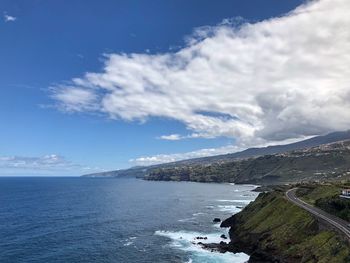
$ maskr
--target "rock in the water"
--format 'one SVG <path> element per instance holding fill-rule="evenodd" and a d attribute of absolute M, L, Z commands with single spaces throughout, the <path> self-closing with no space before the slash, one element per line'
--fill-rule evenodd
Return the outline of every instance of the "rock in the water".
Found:
<path fill-rule="evenodd" d="M 215 243 L 207 243 L 205 244 L 201 242 L 196 243 L 202 247 L 202 248 L 212 252 L 217 252 L 224 253 L 228 251 L 229 251 L 229 244 L 225 242 L 221 241 L 219 244 Z"/>
<path fill-rule="evenodd" d="M 217 223 L 221 222 L 221 219 L 219 218 L 214 218 L 213 221 L 215 223 Z"/>
<path fill-rule="evenodd" d="M 226 235 L 222 234 L 220 237 L 223 239 L 227 239 Z"/>

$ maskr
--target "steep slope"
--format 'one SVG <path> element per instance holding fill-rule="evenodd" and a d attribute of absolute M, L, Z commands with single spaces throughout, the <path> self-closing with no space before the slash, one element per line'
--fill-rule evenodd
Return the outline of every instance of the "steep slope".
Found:
<path fill-rule="evenodd" d="M 270 193 L 261 193 L 256 200 L 239 213 L 224 221 L 221 225 L 223 227 L 230 227 L 230 235 L 231 241 L 229 245 L 229 250 L 233 252 L 244 252 L 252 255 L 249 262 L 276 262 L 295 263 L 299 262 L 316 263 L 343 263 L 350 262 L 350 249 L 346 240 L 339 235 L 320 223 L 307 212 L 286 200 L 283 193 L 275 191 Z"/>

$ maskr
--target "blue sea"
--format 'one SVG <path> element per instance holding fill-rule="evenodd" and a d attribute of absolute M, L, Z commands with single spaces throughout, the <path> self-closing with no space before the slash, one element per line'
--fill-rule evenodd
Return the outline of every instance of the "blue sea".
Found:
<path fill-rule="evenodd" d="M 227 234 L 227 230 L 212 222 L 215 217 L 224 219 L 240 211 L 243 207 L 256 198 L 257 194 L 252 192 L 254 185 L 213 184 L 182 182 L 153 182 L 136 179 L 88 178 L 15 178 L 5 177 L 0 179 L 0 263 L 34 262 L 45 263 L 49 262 L 64 263 L 74 262 L 125 263 L 190 262 L 194 263 L 219 262 L 244 263 L 249 259 L 249 255 L 228 253 L 223 254 L 204 250 L 192 242 L 196 236 L 207 236 L 206 242 L 221 242 L 220 234 Z"/>

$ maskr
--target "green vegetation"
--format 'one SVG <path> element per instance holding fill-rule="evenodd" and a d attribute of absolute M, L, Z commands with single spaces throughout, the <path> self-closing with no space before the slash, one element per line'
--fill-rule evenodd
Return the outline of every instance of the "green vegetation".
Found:
<path fill-rule="evenodd" d="M 298 189 L 297 194 L 300 198 L 309 203 L 316 206 L 329 213 L 339 217 L 350 222 L 350 199 L 347 199 L 339 197 L 340 191 L 345 188 L 349 188 L 349 183 L 347 182 L 345 183 L 337 183 L 321 184 L 305 185 Z"/>
<path fill-rule="evenodd" d="M 339 185 L 333 184 L 327 183 L 329 184 L 310 184 L 304 185 L 298 189 L 296 193 L 298 197 L 299 197 L 306 202 L 310 204 L 315 205 L 316 201 L 323 198 L 339 196 L 340 192 L 340 190 L 343 188 Z"/>
<path fill-rule="evenodd" d="M 234 221 L 230 230 L 230 234 L 234 247 L 236 243 L 255 249 L 246 252 L 255 252 L 271 254 L 276 258 L 283 262 L 330 262 L 334 263 L 341 262 L 350 262 L 350 249 L 347 243 L 333 231 L 320 230 L 317 222 L 310 214 L 286 200 L 282 192 L 275 191 L 270 193 L 262 193 L 254 202 L 250 204 L 241 212 L 233 216 L 233 219 L 227 219 Z"/>
<path fill-rule="evenodd" d="M 165 167 L 156 167 L 147 171 L 144 179 L 153 180 L 164 180 L 208 182 L 227 182 L 244 183 L 263 184 L 263 185 L 316 181 L 326 181 L 350 178 L 350 140 L 348 141 L 335 143 L 302 150 L 298 150 L 280 154 L 268 155 L 253 158 L 228 160 L 209 164 L 174 165 L 169 165 Z"/>
<path fill-rule="evenodd" d="M 316 201 L 316 206 L 331 214 L 335 215 L 345 220 L 350 222 L 350 200 L 338 197 L 325 197 L 327 198 L 323 198 Z"/>
<path fill-rule="evenodd" d="M 158 168 L 151 171 L 145 178 L 149 180 L 175 181 L 183 181 L 206 182 L 234 182 L 235 175 L 239 169 L 239 163 L 223 163 L 217 164 L 207 165 L 186 166 L 163 168 Z"/>

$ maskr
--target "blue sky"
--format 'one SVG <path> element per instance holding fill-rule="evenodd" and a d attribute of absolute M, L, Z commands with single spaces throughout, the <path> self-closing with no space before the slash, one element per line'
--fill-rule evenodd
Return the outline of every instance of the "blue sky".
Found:
<path fill-rule="evenodd" d="M 181 72 L 182 63 L 188 65 L 197 59 L 192 53 L 187 59 L 188 50 L 192 48 L 204 53 L 202 46 L 227 40 L 249 40 L 247 44 L 254 43 L 246 33 L 266 22 L 268 34 L 273 35 L 279 23 L 293 24 L 290 20 L 298 22 L 297 14 L 286 14 L 305 2 L 296 0 L 196 1 L 48 1 L 31 0 L 27 1 L 3 0 L 0 4 L 1 19 L 0 24 L 0 122 L 0 175 L 75 175 L 86 172 L 124 168 L 140 164 L 149 164 L 178 159 L 228 152 L 252 146 L 289 141 L 347 127 L 348 123 L 335 123 L 328 126 L 313 122 L 314 117 L 304 121 L 309 124 L 299 130 L 298 123 L 287 125 L 285 129 L 268 130 L 261 115 L 276 118 L 269 110 L 280 107 L 273 104 L 277 97 L 264 97 L 257 108 L 245 94 L 240 94 L 242 84 L 231 82 L 239 88 L 230 93 L 229 86 L 222 91 L 224 95 L 217 99 L 210 95 L 222 86 L 206 90 L 198 82 L 210 75 L 223 79 L 227 77 L 214 69 L 210 73 L 196 76 L 199 71 Z M 226 101 L 219 102 L 226 94 L 242 98 L 243 106 L 232 97 L 232 105 L 223 107 L 216 105 L 215 100 L 226 106 Z M 236 44 L 212 50 L 225 57 L 226 51 L 235 54 Z M 251 58 L 231 58 L 236 66 L 255 59 L 252 51 L 246 50 Z M 312 6 L 302 7 L 312 15 Z M 163 86 L 169 94 L 165 97 L 156 97 L 164 93 Z M 181 81 L 175 87 L 168 84 L 177 80 Z M 193 101 L 194 108 L 190 108 L 192 98 L 202 101 Z M 307 39 L 309 32 L 300 32 Z M 268 110 L 263 107 L 263 103 L 270 105 Z M 285 21 L 280 21 L 280 16 L 286 16 Z M 196 82 L 185 82 L 194 77 Z M 142 67 L 144 63 L 155 68 Z M 248 66 L 238 72 L 252 69 Z M 152 79 L 157 71 L 162 73 Z M 88 71 L 95 76 L 87 76 Z M 260 123 L 254 128 L 252 123 Z M 115 83 L 114 76 L 119 76 Z"/>

